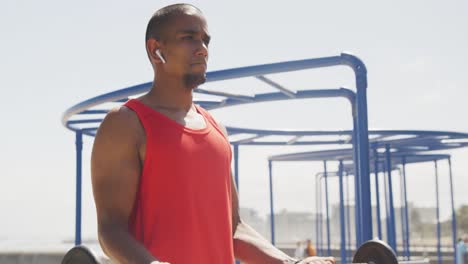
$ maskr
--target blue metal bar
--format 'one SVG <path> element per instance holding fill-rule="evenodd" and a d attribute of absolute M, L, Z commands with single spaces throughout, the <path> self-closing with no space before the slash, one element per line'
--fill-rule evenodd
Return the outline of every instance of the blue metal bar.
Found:
<path fill-rule="evenodd" d="M 396 245 L 395 228 L 395 218 L 394 213 L 393 194 L 392 181 L 392 177 L 391 170 L 392 172 L 391 163 L 391 158 L 390 147 L 388 144 L 385 146 L 386 152 L 386 159 L 388 175 L 388 196 L 389 194 L 388 201 L 388 207 L 389 215 L 390 215 L 388 228 L 387 233 L 388 231 L 388 236 L 389 244 L 396 253 L 397 251 Z"/>
<path fill-rule="evenodd" d="M 457 233 L 456 232 L 457 228 L 456 215 L 454 201 L 453 183 L 452 170 L 451 159 L 450 157 L 446 160 L 448 160 L 449 169 L 450 185 L 452 214 L 452 236 L 453 244 L 454 260 L 454 264 L 457 263 L 456 255 L 456 249 L 457 245 L 456 238 Z"/>
<path fill-rule="evenodd" d="M 359 173 L 360 173 L 359 167 L 358 132 L 358 124 L 357 117 L 353 111 L 353 141 L 352 139 L 353 147 L 353 159 L 355 179 L 354 178 L 355 185 L 354 183 L 355 193 L 355 247 L 357 248 L 363 243 L 361 233 L 361 210 L 360 203 L 361 205 L 360 192 L 361 194 L 360 187 L 361 186 L 360 181 Z"/>
<path fill-rule="evenodd" d="M 320 230 L 319 228 L 320 246 L 320 254 L 321 256 L 324 255 L 324 247 L 323 228 L 323 214 L 322 209 L 323 205 L 322 198 L 322 177 L 319 177 L 319 191 L 318 189 L 319 195 L 319 216 L 320 214 L 319 222 Z"/>
<path fill-rule="evenodd" d="M 390 229 L 390 222 L 389 224 L 390 215 L 388 201 L 389 200 L 388 195 L 388 187 L 387 181 L 388 177 L 387 166 L 385 162 L 382 163 L 383 169 L 383 182 L 384 186 L 383 187 L 384 191 L 384 195 L 385 213 L 385 222 L 387 231 L 386 234 L 386 238 L 388 244 L 389 242 L 389 234 L 388 230 Z"/>
<path fill-rule="evenodd" d="M 343 53 L 339 56 L 336 56 L 312 59 L 285 62 L 251 66 L 217 71 L 207 73 L 207 82 L 218 81 L 246 77 L 259 76 L 269 74 L 309 69 L 343 65 L 350 66 L 355 72 L 357 83 L 357 90 L 367 87 L 366 72 L 364 64 L 356 57 L 352 55 Z M 72 116 L 87 109 L 106 102 L 127 100 L 129 96 L 150 91 L 153 82 L 149 82 L 137 85 L 95 97 L 87 100 L 72 107 L 66 111 L 62 118 L 62 122 L 66 126 L 66 121 Z M 74 130 L 73 127 L 67 127 Z"/>
<path fill-rule="evenodd" d="M 239 145 L 235 144 L 233 144 L 234 154 L 234 162 L 235 182 L 237 189 L 238 193 L 240 192 L 239 179 Z"/>
<path fill-rule="evenodd" d="M 77 114 L 77 115 L 81 115 L 96 114 L 106 114 L 110 111 L 108 110 L 85 110 L 85 111 L 78 113 Z"/>
<path fill-rule="evenodd" d="M 403 183 L 404 198 L 405 216 L 405 224 L 406 228 L 405 230 L 406 244 L 406 248 L 405 252 L 406 260 L 410 260 L 410 235 L 409 216 L 408 205 L 407 192 L 406 171 L 406 159 L 407 158 L 403 157 L 402 162 Z"/>
<path fill-rule="evenodd" d="M 202 88 L 197 88 L 196 91 L 196 93 L 213 95 L 218 96 L 222 96 L 231 98 L 236 100 L 245 101 L 249 102 L 254 100 L 254 98 L 253 96 L 249 96 L 238 94 L 233 94 L 224 92 L 207 90 Z"/>
<path fill-rule="evenodd" d="M 254 76 L 258 76 L 277 73 L 294 71 L 308 69 L 345 65 L 352 67 L 354 69 L 359 67 L 360 70 L 362 64 L 357 57 L 349 54 L 342 53 L 340 56 L 336 56 L 319 58 L 302 60 L 284 62 L 260 65 L 250 66 L 240 68 L 216 71 L 207 73 L 207 81 L 217 81 L 231 79 Z"/>
<path fill-rule="evenodd" d="M 434 161 L 435 171 L 435 177 L 436 197 L 436 210 L 437 230 L 437 248 L 438 264 L 442 264 L 441 245 L 441 227 L 440 223 L 439 206 L 439 192 L 438 169 L 437 160 Z"/>
<path fill-rule="evenodd" d="M 328 189 L 327 161 L 323 161 L 324 168 L 325 188 L 325 194 L 326 218 L 327 238 L 327 256 L 331 256 L 331 245 L 330 236 L 329 209 Z"/>
<path fill-rule="evenodd" d="M 376 203 L 376 219 L 377 225 L 378 239 L 382 239 L 381 221 L 380 216 L 381 215 L 380 210 L 380 205 L 379 186 L 379 162 L 377 148 L 374 148 L 374 171 L 375 177 Z"/>
<path fill-rule="evenodd" d="M 83 148 L 82 131 L 75 131 L 76 138 L 76 142 L 75 140 L 76 146 L 76 204 L 75 227 L 75 245 L 80 245 L 82 241 L 81 236 L 81 206 L 82 198 L 81 200 L 82 189 L 81 191 L 82 183 L 82 146 Z"/>
<path fill-rule="evenodd" d="M 273 194 L 273 190 L 272 171 L 272 161 L 269 160 L 268 162 L 269 172 L 269 181 L 270 201 L 270 220 L 271 238 L 271 242 L 274 246 L 275 244 L 275 228 L 274 213 Z"/>
<path fill-rule="evenodd" d="M 359 186 L 360 212 L 361 235 L 360 239 L 361 243 L 365 241 L 373 239 L 372 228 L 363 228 L 366 227 L 372 227 L 372 216 L 371 195 L 369 166 L 369 145 L 368 124 L 367 101 L 367 71 L 363 62 L 356 57 L 349 57 L 350 65 L 353 69 L 355 73 L 356 89 L 356 113 L 357 119 L 358 160 L 358 169 L 359 173 L 355 176 L 359 178 L 360 188 Z"/>
<path fill-rule="evenodd" d="M 318 177 L 315 177 L 315 198 L 316 196 L 315 203 L 315 209 L 316 215 L 315 220 L 316 234 L 315 232 L 316 240 L 316 246 L 317 252 L 320 256 L 320 252 L 319 229 L 320 231 L 319 222 L 319 195 L 318 181 Z"/>
<path fill-rule="evenodd" d="M 400 207 L 400 215 L 401 229 L 402 249 L 402 256 L 405 257 L 406 255 L 406 242 L 407 240 L 406 235 L 406 231 L 405 210 L 405 202 L 404 183 L 403 174 L 401 170 L 402 169 L 398 169 L 400 178 L 400 202 L 401 200 Z"/>
<path fill-rule="evenodd" d="M 341 159 L 339 162 L 339 185 L 340 213 L 340 224 L 341 244 L 341 263 L 344 263 L 346 259 L 346 238 L 345 221 L 344 217 L 345 217 L 344 204 L 344 200 L 343 179 L 343 162 Z"/>
<path fill-rule="evenodd" d="M 256 76 L 256 78 L 264 82 L 277 89 L 286 95 L 292 98 L 293 98 L 296 96 L 296 92 L 288 89 L 271 80 L 270 79 L 263 76 Z"/>
<path fill-rule="evenodd" d="M 349 176 L 347 173 L 346 184 L 346 197 L 347 205 L 346 210 L 347 234 L 348 240 L 347 238 L 348 247 L 347 251 L 347 255 L 350 259 L 352 250 L 351 247 L 351 233 L 350 214 L 350 206 L 349 187 Z M 348 262 L 348 257 L 347 260 Z"/>

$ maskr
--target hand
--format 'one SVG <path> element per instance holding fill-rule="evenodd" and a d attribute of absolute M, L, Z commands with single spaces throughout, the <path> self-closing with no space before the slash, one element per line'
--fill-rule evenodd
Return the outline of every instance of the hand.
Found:
<path fill-rule="evenodd" d="M 308 257 L 298 262 L 295 263 L 299 264 L 335 264 L 335 261 L 333 257 Z"/>

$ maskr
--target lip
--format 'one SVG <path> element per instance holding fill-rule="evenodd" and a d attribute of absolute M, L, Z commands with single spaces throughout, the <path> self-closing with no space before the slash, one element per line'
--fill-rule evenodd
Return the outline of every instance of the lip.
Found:
<path fill-rule="evenodd" d="M 195 62 L 197 63 L 192 63 L 192 65 L 204 65 L 206 68 L 207 64 L 204 62 Z"/>
<path fill-rule="evenodd" d="M 199 62 L 201 63 L 192 63 L 191 65 L 196 67 L 200 67 L 200 66 L 204 68 L 205 69 L 207 69 L 207 64 L 203 62 Z"/>

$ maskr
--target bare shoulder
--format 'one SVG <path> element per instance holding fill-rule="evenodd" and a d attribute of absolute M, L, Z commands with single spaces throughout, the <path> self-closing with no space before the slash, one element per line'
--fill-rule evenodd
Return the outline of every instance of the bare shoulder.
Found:
<path fill-rule="evenodd" d="M 140 122 L 136 113 L 130 109 L 124 106 L 120 106 L 120 107 L 112 109 L 106 116 L 101 124 L 99 128 L 96 136 L 96 140 L 100 140 L 104 137 L 108 137 L 116 139 L 121 139 L 126 138 L 129 140 L 134 139 L 136 141 L 143 131 L 143 128 Z"/>

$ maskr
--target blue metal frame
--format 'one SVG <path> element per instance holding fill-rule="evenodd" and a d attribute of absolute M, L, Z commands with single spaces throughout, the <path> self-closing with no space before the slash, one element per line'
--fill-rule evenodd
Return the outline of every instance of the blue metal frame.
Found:
<path fill-rule="evenodd" d="M 244 67 L 210 72 L 207 73 L 207 82 L 211 82 L 246 77 L 255 77 L 281 92 L 276 93 L 258 94 L 252 96 L 228 93 L 221 91 L 206 90 L 201 88 L 195 89 L 194 93 L 226 97 L 220 100 L 201 100 L 195 101 L 207 110 L 242 104 L 270 101 L 294 99 L 320 97 L 345 97 L 349 99 L 352 105 L 354 135 L 359 135 L 353 143 L 357 155 L 356 159 L 359 164 L 356 174 L 361 186 L 363 191 L 369 191 L 368 158 L 368 136 L 366 91 L 367 87 L 367 71 L 363 61 L 352 55 L 343 53 L 338 56 L 301 60 Z M 341 65 L 348 66 L 354 70 L 356 85 L 356 95 L 351 91 L 345 88 L 314 91 L 292 91 L 268 79 L 264 75 L 276 73 L 281 73 L 309 69 L 336 66 Z M 99 123 L 102 122 L 102 118 L 84 119 L 73 119 L 74 116 L 83 115 L 102 115 L 108 112 L 108 109 L 92 109 L 109 102 L 125 102 L 130 96 L 146 92 L 151 89 L 152 83 L 148 82 L 112 92 L 86 100 L 68 109 L 62 117 L 62 124 L 72 131 L 77 131 L 90 136 L 94 136 Z M 362 206 L 365 210 L 363 215 L 371 219 L 370 198 L 363 194 Z M 372 239 L 372 233 L 365 233 L 365 239 Z M 83 127 L 82 124 L 92 124 L 94 127 Z M 360 219 L 363 224 L 366 219 Z"/>
<path fill-rule="evenodd" d="M 406 187 L 406 163 L 417 163 L 431 161 L 435 161 L 448 158 L 449 162 L 450 174 L 451 170 L 450 156 L 445 154 L 420 154 L 398 150 L 393 155 L 401 158 L 400 160 L 396 159 L 392 160 L 390 157 L 390 146 L 385 143 L 385 154 L 386 162 L 381 163 L 385 166 L 381 169 L 388 172 L 386 173 L 391 176 L 391 171 L 395 169 L 401 170 L 395 167 L 400 165 L 404 168 L 400 173 L 403 178 L 403 188 L 402 193 L 404 201 L 405 216 L 401 223 L 404 230 L 402 233 L 404 243 L 403 244 L 403 255 L 406 259 L 410 260 L 409 232 L 408 213 Z M 340 149 L 336 150 L 331 150 L 295 153 L 271 156 L 269 158 L 269 162 L 276 161 L 318 161 L 325 157 L 329 160 L 333 160 L 342 162 L 343 159 L 352 160 L 351 151 L 350 149 Z M 388 229 L 395 226 L 394 218 L 393 221 L 390 216 L 390 211 L 393 210 L 393 203 L 389 201 L 394 199 L 391 194 L 393 191 L 389 188 L 385 187 L 384 190 L 389 189 L 389 192 L 386 204 L 387 210 L 387 223 Z M 380 154 L 375 150 L 371 158 L 378 161 Z M 452 222 L 453 232 L 452 236 L 455 239 L 456 223 L 453 222 L 455 218 L 453 217 Z M 438 226 L 438 247 L 440 251 L 440 226 Z M 380 169 L 377 162 L 375 162 L 373 168 L 375 173 Z M 352 164 L 349 164 L 345 170 L 352 171 Z M 453 203 L 453 190 L 451 190 L 451 198 Z M 346 239 L 346 236 L 342 234 L 342 240 Z M 452 213 L 454 214 L 454 207 L 452 203 Z M 394 236 L 393 238 L 396 245 L 396 237 Z M 391 185 L 391 179 L 387 182 Z M 327 187 L 325 187 L 325 191 L 328 192 Z M 391 237 L 389 235 L 388 240 L 390 241 Z M 386 164 L 391 164 L 391 166 L 386 166 Z M 438 201 L 438 192 L 436 195 Z M 339 192 L 342 192 L 341 187 Z"/>
<path fill-rule="evenodd" d="M 268 84 L 279 92 L 263 94 L 246 95 L 230 93 L 199 88 L 194 90 L 194 94 L 211 95 L 218 99 L 194 101 L 208 110 L 237 105 L 270 101 L 311 98 L 336 97 L 346 97 L 352 105 L 353 125 L 353 131 L 321 131 L 317 132 L 303 131 L 282 131 L 262 130 L 228 127 L 228 132 L 232 134 L 245 133 L 254 133 L 258 136 L 249 140 L 231 142 L 238 145 L 303 145 L 326 144 L 352 144 L 354 150 L 351 155 L 354 159 L 354 165 L 355 185 L 357 186 L 356 221 L 356 226 L 369 226 L 372 220 L 370 199 L 369 156 L 368 149 L 369 145 L 368 136 L 366 92 L 367 84 L 367 75 L 365 66 L 358 58 L 348 54 L 342 54 L 338 56 L 252 66 L 211 72 L 207 73 L 207 82 L 217 81 L 247 77 L 253 77 Z M 268 79 L 263 75 L 316 68 L 336 66 L 337 65 L 346 65 L 351 67 L 354 71 L 356 79 L 356 93 L 346 88 L 297 91 L 290 90 Z M 94 136 L 100 122 L 111 107 L 104 105 L 110 102 L 120 104 L 128 100 L 130 96 L 143 93 L 150 90 L 152 83 L 148 82 L 112 92 L 86 100 L 72 107 L 65 112 L 62 119 L 62 123 L 71 130 L 89 136 Z M 444 136 L 448 139 L 454 139 L 467 138 L 466 134 L 460 133 L 431 131 L 375 131 L 381 138 L 390 137 L 398 134 L 413 135 L 417 138 L 410 138 L 384 141 L 393 146 L 398 144 L 402 151 L 419 151 L 422 146 L 426 150 L 436 150 L 462 147 L 468 145 L 468 142 L 458 143 L 444 143 L 440 136 Z M 350 140 L 300 140 L 299 137 L 308 135 L 323 135 L 350 136 Z M 262 141 L 263 136 L 272 135 L 291 135 L 296 139 L 287 141 L 281 140 L 270 142 Z M 372 229 L 356 232 L 356 244 L 360 245 L 364 241 L 372 238 Z M 77 194 L 77 226 L 81 224 L 78 221 L 81 217 L 81 210 L 78 210 L 78 205 L 81 201 L 81 197 Z M 77 155 L 77 164 L 80 168 L 80 174 L 77 168 L 77 184 L 79 173 L 81 178 L 81 159 L 79 163 Z M 236 180 L 238 185 L 238 173 L 236 169 Z M 82 229 L 76 227 L 77 233 Z M 89 116 L 99 118 L 85 118 Z M 377 141 L 377 147 L 381 147 Z"/>

